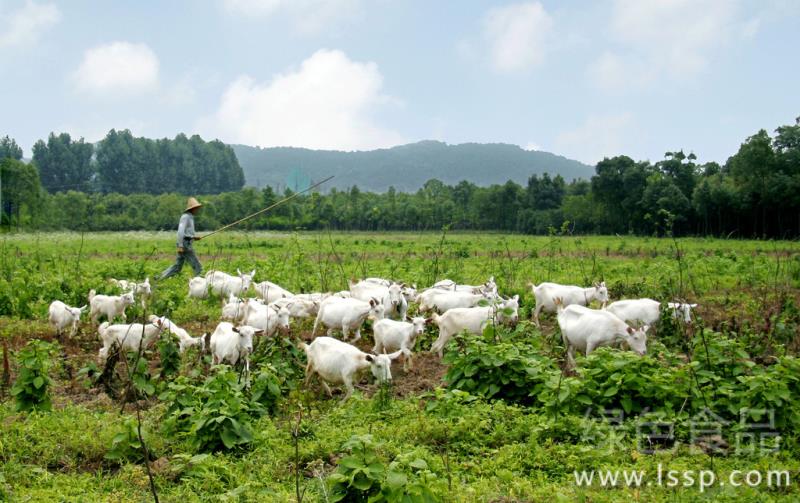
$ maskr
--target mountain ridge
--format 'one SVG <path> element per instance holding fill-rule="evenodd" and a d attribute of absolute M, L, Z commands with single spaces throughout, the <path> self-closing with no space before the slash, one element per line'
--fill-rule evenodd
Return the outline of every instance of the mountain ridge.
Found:
<path fill-rule="evenodd" d="M 592 167 L 550 152 L 526 150 L 516 145 L 504 143 L 475 143 L 449 144 L 435 140 L 422 141 L 386 148 L 364 151 L 318 150 L 294 147 L 255 147 L 238 144 L 231 144 L 244 172 L 247 185 L 261 188 L 265 186 L 301 190 L 314 181 L 332 175 L 337 176 L 327 186 L 343 189 L 356 185 L 363 190 L 383 192 L 392 187 L 400 191 L 416 191 L 428 180 L 434 178 L 451 185 L 466 180 L 481 186 L 504 183 L 511 180 L 524 185 L 531 175 L 548 173 L 552 176 L 560 175 L 568 181 L 579 178 L 587 179 L 595 173 Z"/>

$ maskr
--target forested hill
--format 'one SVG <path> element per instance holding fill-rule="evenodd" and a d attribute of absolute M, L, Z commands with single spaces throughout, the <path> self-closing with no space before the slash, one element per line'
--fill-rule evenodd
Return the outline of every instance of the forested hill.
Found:
<path fill-rule="evenodd" d="M 549 173 L 554 176 L 559 173 L 566 181 L 578 178 L 588 179 L 594 174 L 593 167 L 548 152 L 528 151 L 511 144 L 485 144 L 471 143 L 452 145 L 436 141 L 422 141 L 386 149 L 352 152 L 314 150 L 287 147 L 261 148 L 242 145 L 232 145 L 244 173 L 247 185 L 258 187 L 270 186 L 283 188 L 300 189 L 307 187 L 312 180 L 320 180 L 326 176 L 337 175 L 327 187 L 348 188 L 356 184 L 362 190 L 382 192 L 393 186 L 400 191 L 416 191 L 428 180 L 435 178 L 447 184 L 455 184 L 464 179 L 481 186 L 506 183 L 509 179 L 524 185 L 532 174 Z"/>

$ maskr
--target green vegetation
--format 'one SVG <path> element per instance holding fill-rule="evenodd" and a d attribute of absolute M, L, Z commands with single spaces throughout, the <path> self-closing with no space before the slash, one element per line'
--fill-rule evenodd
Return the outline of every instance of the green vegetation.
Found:
<path fill-rule="evenodd" d="M 28 411 L 35 410 L 50 411 L 52 406 L 49 390 L 52 383 L 49 373 L 53 348 L 51 344 L 40 340 L 31 340 L 17 355 L 19 371 L 18 375 L 11 390 L 11 395 L 15 397 L 17 411 Z"/>
<path fill-rule="evenodd" d="M 544 235 L 561 228 L 572 234 L 616 234 L 777 238 L 800 236 L 800 121 L 777 128 L 773 137 L 763 130 L 748 138 L 723 166 L 714 162 L 698 163 L 694 153 L 667 152 L 663 160 L 653 163 L 620 155 L 597 162 L 594 177 L 587 171 L 568 184 L 553 163 L 530 166 L 518 158 L 542 154 L 504 145 L 465 145 L 454 147 L 424 144 L 381 151 L 354 153 L 301 151 L 312 158 L 332 156 L 330 163 L 342 156 L 357 156 L 361 171 L 337 178 L 320 193 L 304 194 L 272 212 L 242 224 L 243 229 L 384 231 L 389 230 L 489 230 Z M 275 187 L 241 189 L 244 181 L 232 147 L 179 135 L 173 140 L 151 140 L 112 130 L 95 148 L 96 161 L 90 163 L 89 146 L 62 133 L 36 145 L 32 164 L 19 162 L 13 139 L 0 146 L 3 188 L 3 222 L 22 229 L 93 231 L 173 229 L 186 198 L 178 194 L 204 194 L 205 211 L 197 223 L 200 230 L 214 229 L 267 206 L 323 177 L 322 171 L 306 176 L 296 172 L 287 183 L 274 182 Z M 390 153 L 420 169 L 418 174 L 383 164 L 380 157 Z M 267 149 L 281 160 L 276 166 L 290 162 L 296 149 Z M 476 169 L 496 174 L 489 186 L 480 186 L 482 178 L 473 175 Z M 385 182 L 385 176 L 397 177 L 400 172 L 411 184 Z M 439 162 L 442 148 L 461 152 Z M 442 177 L 435 179 L 439 168 L 463 178 Z M 509 181 L 500 184 L 496 176 Z"/>
<path fill-rule="evenodd" d="M 121 412 L 124 393 L 109 398 L 95 362 L 99 345 L 95 328 L 85 321 L 76 337 L 62 339 L 59 351 L 42 352 L 37 364 L 50 379 L 51 411 L 19 412 L 10 390 L 0 389 L 0 495 L 10 499 L 53 500 L 138 501 L 150 499 L 147 465 L 163 501 L 227 500 L 294 501 L 299 492 L 305 501 L 485 501 L 615 501 L 638 498 L 643 501 L 797 501 L 799 493 L 794 477 L 800 468 L 800 362 L 800 244 L 788 241 L 748 241 L 695 238 L 580 237 L 554 232 L 548 237 L 497 234 L 251 233 L 230 232 L 196 244 L 205 269 L 256 269 L 256 280 L 268 279 L 296 292 L 344 289 L 350 277 L 387 276 L 423 286 L 445 277 L 471 284 L 494 275 L 502 294 L 521 294 L 521 322 L 513 329 L 490 329 L 482 336 L 457 336 L 448 346 L 443 363 L 425 352 L 436 335 L 432 328 L 418 344 L 411 371 L 393 366 L 394 385 L 380 390 L 365 377 L 351 400 L 329 399 L 317 384 L 307 388 L 302 383 L 305 358 L 292 339 L 308 336 L 312 320 L 292 324 L 292 338 L 257 341 L 248 380 L 238 369 L 214 365 L 194 348 L 178 356 L 173 338 L 165 335 L 141 358 L 122 359 L 111 377 L 111 389 L 123 389 L 130 370 L 142 419 L 142 446 L 133 401 Z M 28 389 L 26 351 L 55 337 L 46 322 L 47 305 L 54 299 L 82 306 L 90 287 L 107 294 L 116 291 L 107 278 L 151 279 L 173 259 L 174 233 L 73 233 L 0 235 L 0 341 L 10 346 L 11 380 Z M 544 315 L 541 331 L 526 320 L 534 304 L 526 282 L 555 281 L 583 285 L 604 278 L 613 298 L 647 296 L 663 300 L 680 298 L 699 303 L 693 328 L 665 318 L 649 341 L 645 358 L 617 349 L 603 349 L 579 359 L 575 373 L 563 373 L 564 349 L 553 316 Z M 737 470 L 790 470 L 791 486 L 668 487 L 664 485 L 606 488 L 576 486 L 575 470 L 641 470 L 654 482 L 660 466 L 676 470 L 712 470 L 720 480 Z M 136 304 L 127 315 L 138 320 L 151 312 L 166 316 L 195 336 L 212 331 L 219 318 L 219 300 L 186 299 L 187 274 L 155 284 L 147 314 Z M 361 347 L 372 348 L 368 328 Z"/>

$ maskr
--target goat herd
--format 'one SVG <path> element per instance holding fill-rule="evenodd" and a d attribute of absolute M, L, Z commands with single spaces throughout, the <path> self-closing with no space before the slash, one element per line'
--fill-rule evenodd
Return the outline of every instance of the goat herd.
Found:
<path fill-rule="evenodd" d="M 294 294 L 272 282 L 252 283 L 256 272 L 243 273 L 237 269 L 237 276 L 215 270 L 189 281 L 189 297 L 204 298 L 213 295 L 227 300 L 222 307 L 221 321 L 210 336 L 193 337 L 166 317 L 150 316 L 147 323 L 111 324 L 118 317 L 127 322 L 125 312 L 138 296 L 144 308 L 152 292 L 149 278 L 141 283 L 111 279 L 112 283 L 126 293 L 119 295 L 98 295 L 93 289 L 88 294 L 89 305 L 75 309 L 56 299 L 49 307 L 49 320 L 59 336 L 67 329 L 74 335 L 83 312 L 89 307 L 89 318 L 96 325 L 102 315 L 108 319 L 97 328 L 102 345 L 98 356 L 103 363 L 114 345 L 122 351 L 138 351 L 151 345 L 163 330 L 178 336 L 180 353 L 193 346 L 210 349 L 213 363 L 243 363 L 247 373 L 255 336 L 272 337 L 278 332 L 289 333 L 290 320 L 315 317 L 312 338 L 322 324 L 327 330 L 327 336 L 315 337 L 310 344 L 298 343 L 307 355 L 306 384 L 316 373 L 329 396 L 331 391 L 327 384 L 343 384 L 346 390 L 345 399 L 353 393 L 353 379 L 359 371 L 368 367 L 379 382 L 391 381 L 391 361 L 403 356 L 404 369 L 412 364 L 412 349 L 428 323 L 438 326 L 438 337 L 430 349 L 441 357 L 450 337 L 463 331 L 479 334 L 488 322 L 513 325 L 518 321 L 519 296 L 505 297 L 499 295 L 493 277 L 480 286 L 458 284 L 446 279 L 418 292 L 415 286 L 379 278 L 368 278 L 349 285 L 349 290 L 332 293 Z M 641 356 L 646 352 L 647 331 L 660 317 L 662 303 L 649 299 L 622 300 L 608 304 L 608 291 L 604 282 L 588 288 L 551 283 L 529 284 L 537 302 L 532 316 L 537 325 L 540 311 L 555 312 L 570 363 L 573 367 L 575 348 L 588 355 L 597 347 L 624 342 Z M 349 343 L 332 337 L 334 330 L 341 331 L 343 340 L 353 342 L 361 338 L 361 328 L 367 318 L 373 321 L 374 353 L 366 353 Z M 677 319 L 690 323 L 693 304 L 669 302 L 665 305 Z M 408 318 L 409 304 L 418 304 L 418 316 Z M 602 304 L 599 310 L 586 307 L 594 300 Z M 257 296 L 245 298 L 252 286 Z"/>

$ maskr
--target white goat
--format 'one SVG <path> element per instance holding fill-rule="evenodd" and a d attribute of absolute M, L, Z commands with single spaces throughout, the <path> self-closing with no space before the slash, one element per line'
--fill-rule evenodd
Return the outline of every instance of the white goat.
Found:
<path fill-rule="evenodd" d="M 222 308 L 221 318 L 224 320 L 236 322 L 241 322 L 245 317 L 247 305 L 251 303 L 256 304 L 263 304 L 263 299 L 250 298 L 246 299 L 240 299 L 234 295 L 230 295 L 227 303 Z"/>
<path fill-rule="evenodd" d="M 555 283 L 544 282 L 538 285 L 529 284 L 536 300 L 536 306 L 533 314 L 533 318 L 536 326 L 540 326 L 539 321 L 539 315 L 542 310 L 549 312 L 556 312 L 556 307 L 552 299 L 559 298 L 563 300 L 563 306 L 574 305 L 588 306 L 592 300 L 598 300 L 604 308 L 609 299 L 607 287 L 604 282 L 594 284 L 594 286 L 587 288 L 569 285 L 563 285 Z"/>
<path fill-rule="evenodd" d="M 271 337 L 275 335 L 278 330 L 285 333 L 290 332 L 290 326 L 289 322 L 290 314 L 289 310 L 285 307 L 281 307 L 274 304 L 264 305 L 254 302 L 249 302 L 246 307 L 246 311 L 243 324 L 259 329 L 267 337 Z"/>
<path fill-rule="evenodd" d="M 692 310 L 699 305 L 695 303 L 682 303 L 668 302 L 667 307 L 673 311 L 673 317 L 686 323 L 691 325 L 692 321 L 691 316 Z"/>
<path fill-rule="evenodd" d="M 276 306 L 288 308 L 291 318 L 306 318 L 315 317 L 319 310 L 320 302 L 296 297 L 278 299 L 272 303 L 270 303 Z"/>
<path fill-rule="evenodd" d="M 79 308 L 71 307 L 63 302 L 56 300 L 51 303 L 48 310 L 49 316 L 49 322 L 56 331 L 57 336 L 61 336 L 65 328 L 70 327 L 70 337 L 75 336 L 81 316 L 87 307 L 86 305 Z"/>
<path fill-rule="evenodd" d="M 353 380 L 357 372 L 369 367 L 374 377 L 381 383 L 391 381 L 391 360 L 396 359 L 402 353 L 398 351 L 391 354 L 374 355 L 366 353 L 351 345 L 330 337 L 318 337 L 309 345 L 301 342 L 300 346 L 305 352 L 307 357 L 306 376 L 305 383 L 307 387 L 314 374 L 318 375 L 323 387 L 329 396 L 333 396 L 328 384 L 344 384 L 346 392 L 342 400 L 348 399 L 354 391 Z"/>
<path fill-rule="evenodd" d="M 423 313 L 432 310 L 442 313 L 454 308 L 465 308 L 477 306 L 482 301 L 488 301 L 484 294 L 461 291 L 450 291 L 433 288 L 425 291 L 419 297 L 419 312 Z"/>
<path fill-rule="evenodd" d="M 111 277 L 110 281 L 124 291 L 131 291 L 135 296 L 139 296 L 142 308 L 146 308 L 146 303 L 149 299 L 152 293 L 149 277 L 147 277 L 144 282 L 139 283 L 127 280 L 118 280 Z"/>
<path fill-rule="evenodd" d="M 90 317 L 93 323 L 97 323 L 100 316 L 105 315 L 110 323 L 115 317 L 120 316 L 123 321 L 127 321 L 125 311 L 127 307 L 134 304 L 134 296 L 132 292 L 128 292 L 122 295 L 118 296 L 97 295 L 95 290 L 91 289 L 88 295 L 88 299 L 90 307 Z"/>
<path fill-rule="evenodd" d="M 294 294 L 276 284 L 269 281 L 261 281 L 263 282 L 253 284 L 256 292 L 259 297 L 264 299 L 267 304 L 272 303 L 279 299 L 294 297 Z"/>
<path fill-rule="evenodd" d="M 384 306 L 374 298 L 367 302 L 356 299 L 345 299 L 332 297 L 321 303 L 312 332 L 312 337 L 316 334 L 317 328 L 320 323 L 329 328 L 326 335 L 331 336 L 334 328 L 341 329 L 345 340 L 351 330 L 355 330 L 355 336 L 354 341 L 361 338 L 360 328 L 368 316 L 374 320 L 384 319 Z"/>
<path fill-rule="evenodd" d="M 659 321 L 661 312 L 661 303 L 652 299 L 646 298 L 640 299 L 630 299 L 615 301 L 607 306 L 606 310 L 614 314 L 623 321 L 638 321 L 652 326 Z M 671 310 L 673 317 L 686 323 L 691 323 L 691 311 L 697 304 L 667 302 L 667 308 Z"/>
<path fill-rule="evenodd" d="M 565 346 L 568 348 L 567 352 L 568 362 L 571 367 L 575 367 L 574 353 L 577 348 L 588 356 L 596 348 L 602 346 L 610 346 L 619 341 L 625 341 L 631 349 L 640 355 L 645 355 L 646 349 L 647 331 L 649 327 L 645 325 L 639 328 L 634 328 L 628 325 L 622 320 L 607 310 L 596 310 L 575 304 L 564 306 L 559 298 L 552 299 L 558 310 L 557 319 Z"/>
<path fill-rule="evenodd" d="M 103 345 L 99 352 L 99 357 L 101 362 L 105 362 L 112 346 L 116 344 L 122 352 L 134 352 L 147 349 L 157 338 L 163 329 L 159 318 L 154 321 L 143 325 L 139 323 L 127 324 L 116 324 L 112 325 L 108 322 L 104 322 L 98 327 L 98 332 Z"/>
<path fill-rule="evenodd" d="M 480 293 L 484 294 L 488 297 L 493 297 L 497 295 L 497 286 L 494 280 L 494 276 L 491 276 L 483 285 L 474 285 L 458 284 L 452 280 L 446 279 L 440 281 L 431 286 L 431 289 L 437 289 L 473 293 L 477 294 Z"/>
<path fill-rule="evenodd" d="M 238 276 L 233 276 L 221 271 L 209 271 L 205 277 L 208 282 L 212 292 L 216 295 L 223 297 L 227 297 L 232 294 L 238 297 L 242 297 L 247 292 L 251 285 L 255 273 L 255 269 L 246 274 L 237 269 Z"/>
<path fill-rule="evenodd" d="M 208 297 L 209 284 L 205 278 L 197 276 L 199 277 L 194 277 L 189 280 L 189 289 L 188 296 L 192 298 L 196 298 L 203 299 Z"/>
<path fill-rule="evenodd" d="M 514 325 L 518 320 L 518 295 L 499 303 L 485 307 L 453 308 L 440 315 L 433 313 L 431 319 L 439 328 L 439 335 L 429 351 L 438 353 L 440 358 L 443 356 L 444 349 L 452 336 L 465 330 L 470 333 L 480 335 L 485 327 L 493 318 L 497 323 Z"/>
<path fill-rule="evenodd" d="M 412 354 L 417 338 L 424 333 L 426 323 L 426 319 L 421 317 L 414 317 L 411 322 L 386 319 L 379 320 L 373 324 L 373 331 L 375 343 L 373 349 L 373 353 L 378 354 L 389 352 L 400 351 L 404 356 L 403 368 L 405 370 L 412 365 Z"/>
<path fill-rule="evenodd" d="M 153 323 L 157 323 L 164 329 L 177 336 L 179 340 L 179 351 L 182 355 L 189 347 L 199 346 L 201 353 L 205 351 L 205 339 L 203 336 L 195 337 L 191 337 L 189 333 L 184 329 L 178 326 L 165 316 L 163 317 L 158 317 L 152 314 L 148 319 Z"/>
<path fill-rule="evenodd" d="M 247 326 L 241 326 L 237 328 L 228 322 L 220 322 L 212 334 L 210 338 L 209 346 L 211 351 L 213 364 L 218 364 L 227 362 L 234 366 L 240 361 L 244 361 L 245 373 L 249 375 L 249 356 L 253 350 L 253 336 L 260 334 L 262 331 L 253 327 Z"/>
<path fill-rule="evenodd" d="M 350 283 L 350 288 L 351 298 L 357 299 L 367 302 L 371 299 L 376 299 L 383 304 L 385 311 L 383 316 L 398 319 L 405 319 L 408 308 L 408 303 L 402 292 L 402 286 L 396 283 L 392 283 L 387 286 L 373 282 L 366 281 L 362 281 L 357 283 Z"/>

